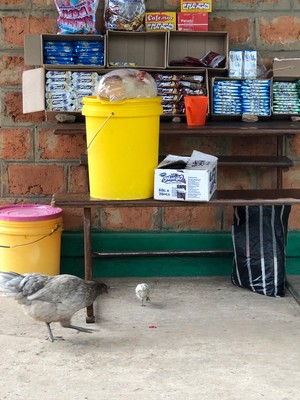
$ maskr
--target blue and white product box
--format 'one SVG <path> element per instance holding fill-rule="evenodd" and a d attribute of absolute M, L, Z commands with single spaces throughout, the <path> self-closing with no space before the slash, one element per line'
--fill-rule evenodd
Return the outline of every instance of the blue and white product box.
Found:
<path fill-rule="evenodd" d="M 252 79 L 257 77 L 257 51 L 255 50 L 244 50 L 243 71 L 243 77 L 246 79 Z"/>
<path fill-rule="evenodd" d="M 242 78 L 243 76 L 243 51 L 241 50 L 230 50 L 229 53 L 229 77 L 232 78 Z"/>
<path fill-rule="evenodd" d="M 195 201 L 209 201 L 217 187 L 217 157 L 194 150 L 191 157 L 185 157 L 173 155 L 168 155 L 158 166 L 155 170 L 154 179 L 154 199 L 158 200 Z"/>

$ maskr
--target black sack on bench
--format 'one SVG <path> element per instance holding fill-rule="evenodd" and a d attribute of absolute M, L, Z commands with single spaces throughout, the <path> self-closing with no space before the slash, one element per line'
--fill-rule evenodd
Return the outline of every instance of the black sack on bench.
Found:
<path fill-rule="evenodd" d="M 240 206 L 234 207 L 234 222 L 232 228 L 232 237 L 234 253 L 233 268 L 231 276 L 231 280 L 233 284 L 267 296 L 280 297 L 284 296 L 285 284 L 285 275 L 286 247 L 288 227 L 288 220 L 291 206 L 278 205 L 280 206 Z"/>

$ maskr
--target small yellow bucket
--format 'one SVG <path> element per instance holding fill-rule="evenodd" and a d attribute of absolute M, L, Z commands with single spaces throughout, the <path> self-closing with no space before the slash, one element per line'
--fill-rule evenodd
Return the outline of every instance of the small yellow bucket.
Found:
<path fill-rule="evenodd" d="M 52 275 L 58 275 L 60 272 L 60 257 L 61 233 L 63 228 L 62 209 L 45 205 L 25 204 L 19 204 L 0 207 L 0 270 L 5 271 L 13 271 L 21 274 L 34 272 Z"/>
<path fill-rule="evenodd" d="M 86 124 L 87 146 L 90 193 L 91 198 L 111 200 L 128 200 L 149 198 L 153 196 L 154 180 L 154 170 L 158 164 L 160 116 L 162 112 L 161 97 L 130 99 L 118 102 L 112 102 L 91 96 L 83 98 L 83 104 L 82 113 L 85 117 Z"/>

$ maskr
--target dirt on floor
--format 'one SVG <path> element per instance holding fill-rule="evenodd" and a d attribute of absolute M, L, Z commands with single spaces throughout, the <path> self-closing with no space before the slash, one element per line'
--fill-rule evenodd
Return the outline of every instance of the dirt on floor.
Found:
<path fill-rule="evenodd" d="M 300 307 L 288 292 L 284 298 L 270 298 L 233 286 L 228 277 L 195 277 L 189 278 L 129 278 L 103 280 L 111 286 L 109 294 L 100 297 L 95 305 L 97 320 L 95 324 L 85 324 L 85 310 L 78 312 L 73 319 L 74 324 L 96 329 L 90 334 L 62 328 L 59 324 L 53 324 L 53 335 L 63 335 L 65 340 L 52 343 L 46 340 L 47 332 L 45 324 L 34 321 L 23 313 L 22 308 L 12 298 L 0 297 L 0 400 L 99 400 L 134 399 L 153 400 L 161 399 L 184 400 L 294 400 L 299 399 L 300 365 Z M 134 293 L 135 286 L 144 280 L 151 286 L 151 302 L 142 308 Z"/>

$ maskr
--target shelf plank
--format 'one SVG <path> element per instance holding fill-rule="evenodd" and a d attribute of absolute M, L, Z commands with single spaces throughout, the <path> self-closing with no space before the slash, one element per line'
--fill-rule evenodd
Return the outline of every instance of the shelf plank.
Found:
<path fill-rule="evenodd" d="M 82 208 L 109 207 L 193 207 L 217 205 L 230 205 L 234 206 L 259 205 L 289 205 L 300 204 L 300 189 L 247 189 L 243 190 L 217 190 L 209 202 L 167 201 L 161 201 L 152 199 L 136 200 L 111 200 L 91 199 L 88 193 L 79 194 L 67 193 L 58 193 L 53 196 L 52 204 L 59 207 Z"/>
<path fill-rule="evenodd" d="M 177 123 L 164 121 L 160 123 L 160 134 L 164 136 L 172 136 L 176 135 L 189 136 L 207 136 L 211 135 L 218 136 L 281 136 L 300 134 L 300 122 L 295 122 L 288 120 L 269 120 L 267 121 L 259 121 L 255 123 L 247 123 L 240 121 L 207 121 L 206 126 L 189 126 L 184 122 Z M 71 135 L 86 134 L 85 123 L 58 123 L 54 129 L 54 134 L 59 135 Z"/>
<path fill-rule="evenodd" d="M 285 168 L 291 168 L 294 164 L 292 160 L 285 156 L 278 156 L 280 157 L 272 156 L 218 156 L 218 166 L 222 166 L 224 167 L 228 166 L 247 167 L 268 167 L 272 168 L 276 167 Z M 87 155 L 82 153 L 80 160 L 80 165 L 88 165 Z M 162 155 L 159 160 L 162 160 L 166 155 Z"/>

